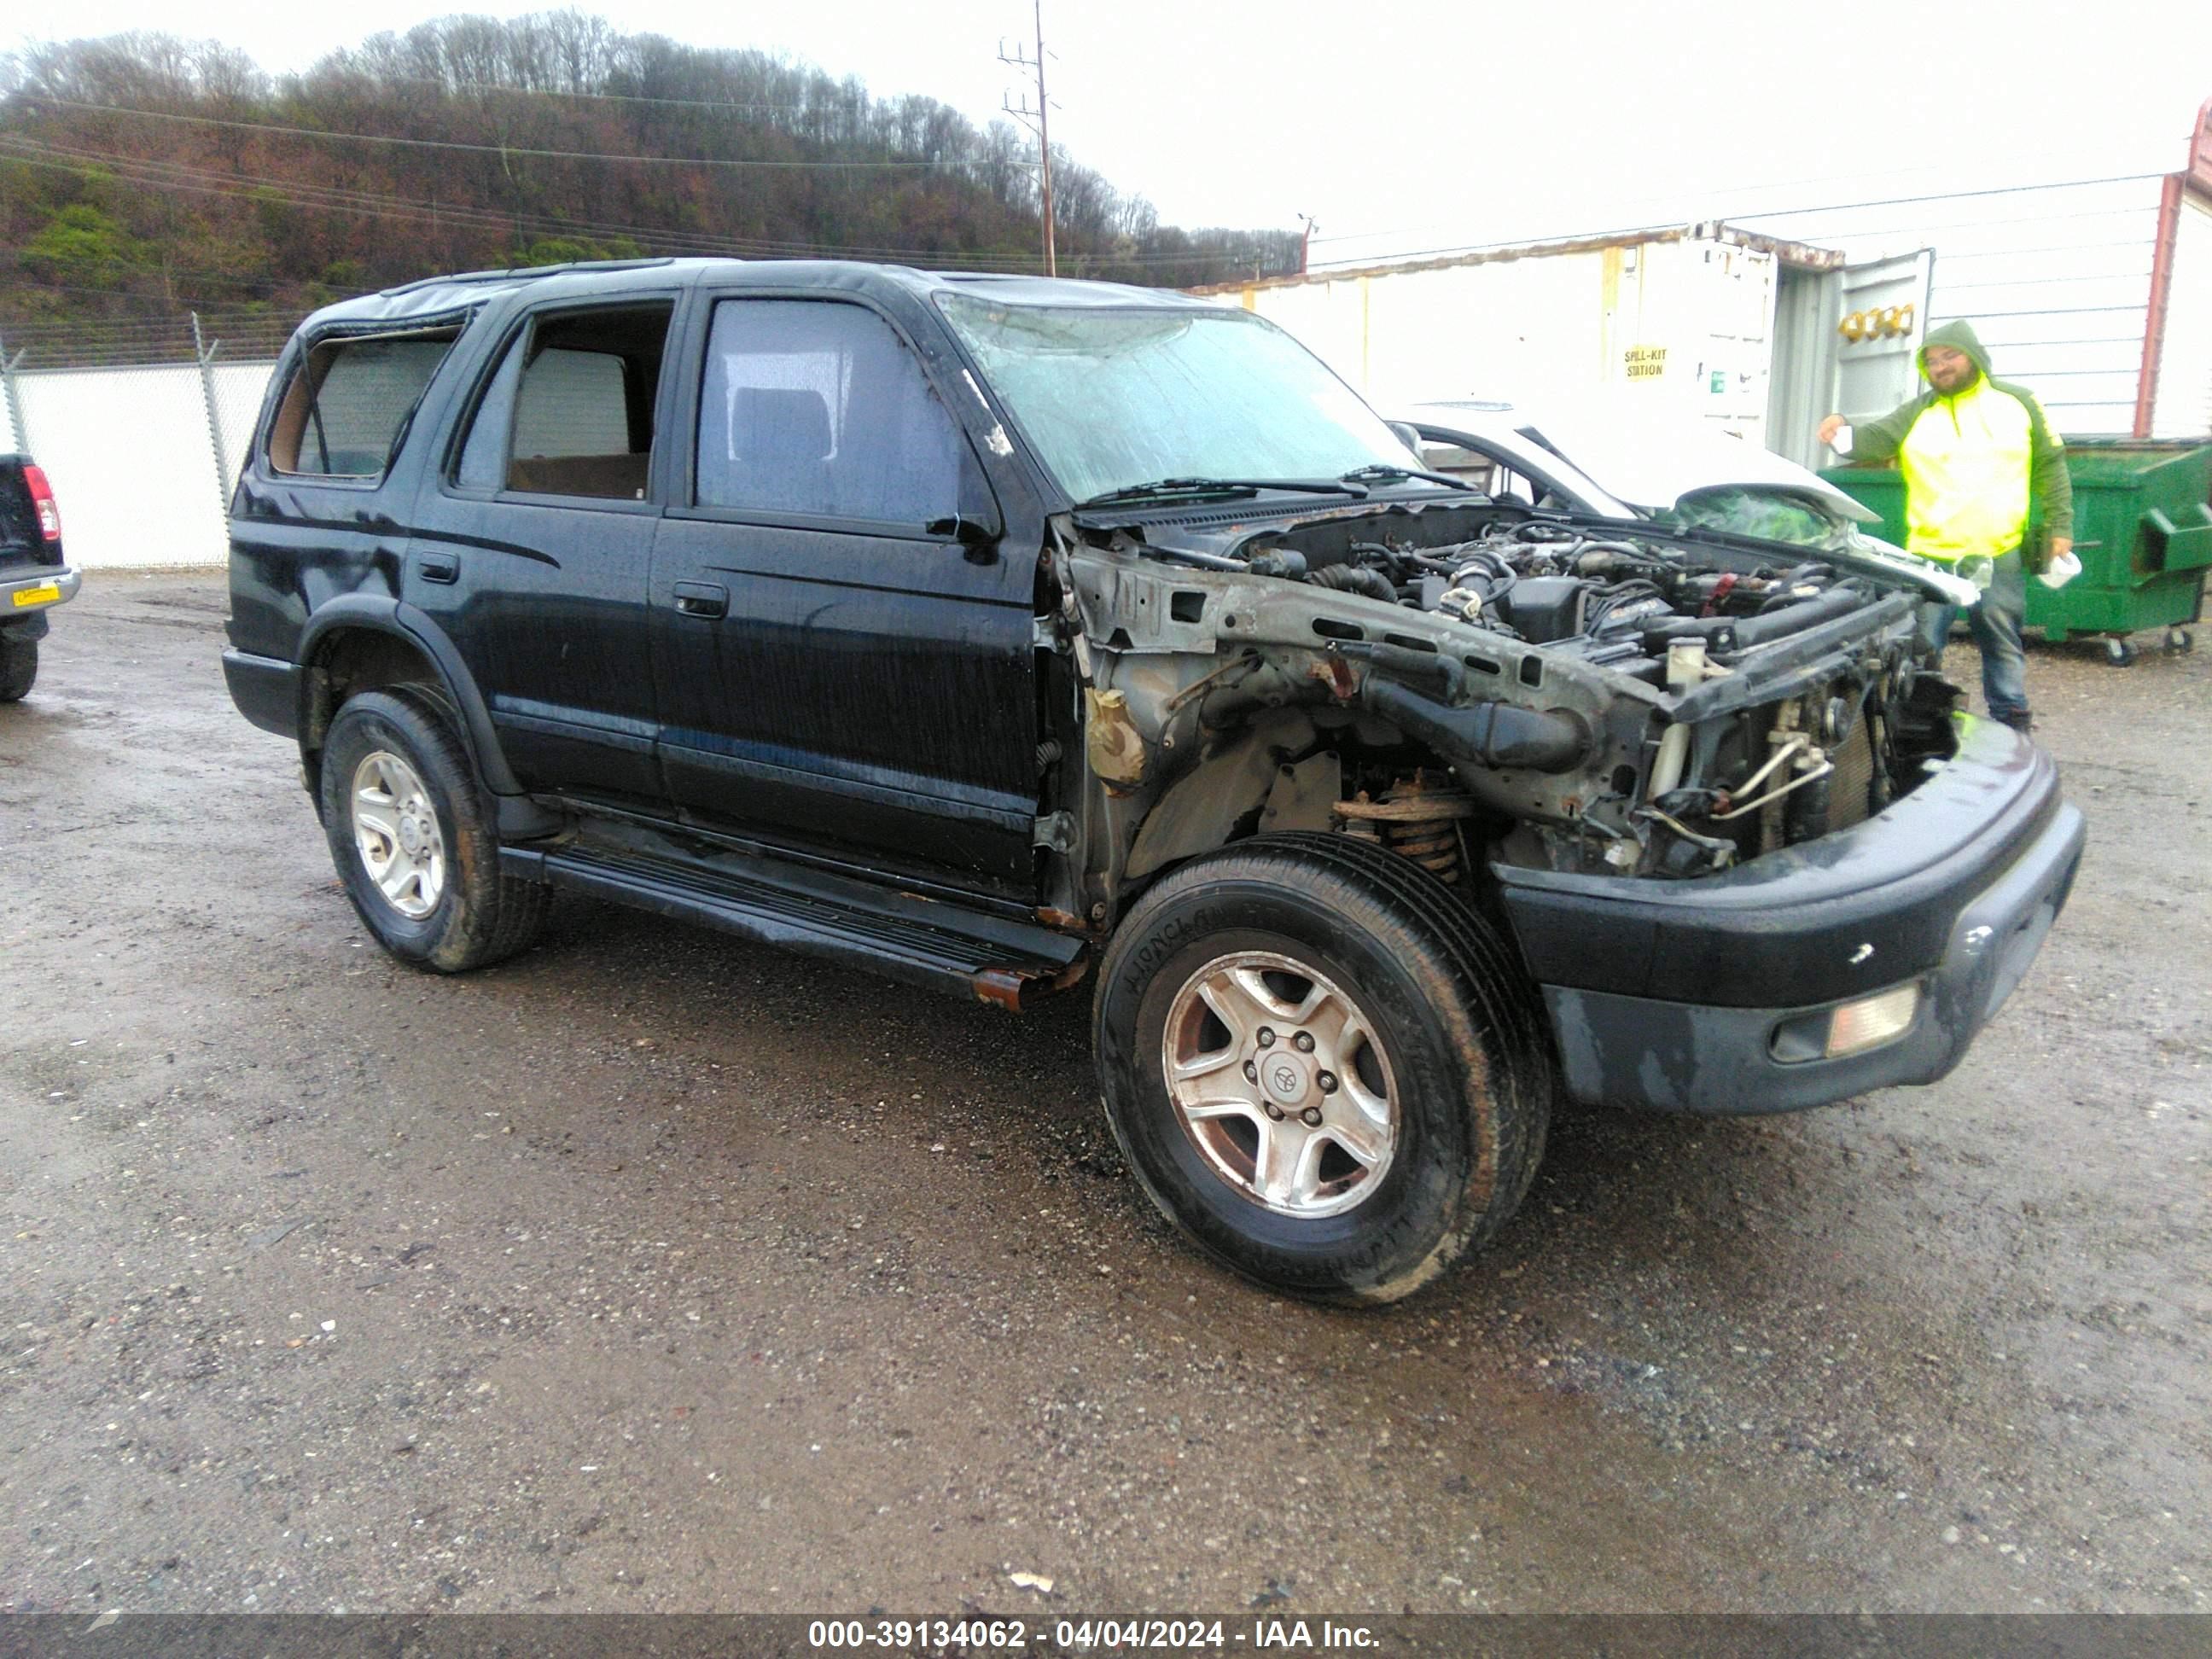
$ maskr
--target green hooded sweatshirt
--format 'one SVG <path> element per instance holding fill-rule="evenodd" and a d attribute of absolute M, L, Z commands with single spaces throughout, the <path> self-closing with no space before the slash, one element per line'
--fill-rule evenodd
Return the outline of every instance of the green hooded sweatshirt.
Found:
<path fill-rule="evenodd" d="M 1954 320 L 1930 330 L 1917 360 L 1924 376 L 1927 348 L 1948 346 L 1967 355 L 1979 372 L 1966 387 L 1947 397 L 1931 388 L 1885 416 L 1854 422 L 1852 460 L 1864 465 L 1895 461 L 1906 486 L 1906 546 L 1918 555 L 1948 563 L 1975 554 L 1994 558 L 2023 545 L 2033 497 L 2049 536 L 2072 537 L 2072 494 L 2063 446 L 2030 391 L 1991 378 L 1987 355 L 1968 323 Z"/>

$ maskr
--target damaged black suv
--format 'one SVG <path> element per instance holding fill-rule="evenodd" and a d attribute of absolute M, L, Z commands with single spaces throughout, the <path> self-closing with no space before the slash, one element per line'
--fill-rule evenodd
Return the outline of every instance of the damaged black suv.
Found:
<path fill-rule="evenodd" d="M 528 944 L 557 888 L 612 899 L 1008 1006 L 1091 980 L 1096 1063 L 1113 1132 L 1157 1205 L 1206 1251 L 1267 1285 L 1324 1300 L 1397 1297 L 1498 1230 L 1529 1185 L 1557 1097 L 1714 1114 L 1789 1110 L 1945 1074 L 2021 976 L 2067 896 L 2084 836 L 2047 757 L 2006 728 L 1972 718 L 1917 653 L 1915 611 L 1952 579 L 1863 546 L 1822 550 L 1530 509 L 1424 474 L 1393 431 L 1291 339 L 1249 314 L 1154 291 L 845 264 L 676 261 L 441 277 L 323 310 L 303 324 L 278 368 L 233 506 L 229 689 L 248 719 L 296 739 L 338 871 L 365 924 L 395 956 L 441 972 L 485 965 Z"/>

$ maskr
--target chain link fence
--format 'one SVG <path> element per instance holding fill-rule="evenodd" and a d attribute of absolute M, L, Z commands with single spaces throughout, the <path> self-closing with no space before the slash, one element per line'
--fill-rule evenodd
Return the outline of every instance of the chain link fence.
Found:
<path fill-rule="evenodd" d="M 63 514 L 66 557 L 83 568 L 218 566 L 227 560 L 227 507 L 276 358 L 290 331 L 290 321 L 257 315 L 224 318 L 191 313 L 182 317 L 64 325 L 27 325 L 0 332 L 0 383 L 5 383 L 0 447 L 31 455 L 46 471 Z"/>

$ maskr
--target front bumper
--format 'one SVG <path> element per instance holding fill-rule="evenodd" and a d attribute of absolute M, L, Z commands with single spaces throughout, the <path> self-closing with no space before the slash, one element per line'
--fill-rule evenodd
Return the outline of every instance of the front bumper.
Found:
<path fill-rule="evenodd" d="M 76 597 L 82 582 L 80 570 L 72 567 L 25 567 L 0 574 L 0 625 L 47 611 Z"/>
<path fill-rule="evenodd" d="M 1761 1113 L 1810 1108 L 1891 1085 L 1930 1083 L 1948 1073 L 2021 980 L 2069 895 L 2087 836 L 2081 814 L 2059 799 L 2057 769 L 2045 754 L 1996 723 L 1961 717 L 1960 753 L 1913 793 L 1867 823 L 1716 877 L 1672 884 L 1498 867 L 1504 904 L 1553 1018 L 1570 1094 L 1583 1101 L 1705 1114 Z M 1920 987 L 1919 1009 L 1907 1030 L 1879 1048 L 1832 1060 L 1780 1058 L 1776 1034 L 1834 1006 L 1909 983 Z"/>

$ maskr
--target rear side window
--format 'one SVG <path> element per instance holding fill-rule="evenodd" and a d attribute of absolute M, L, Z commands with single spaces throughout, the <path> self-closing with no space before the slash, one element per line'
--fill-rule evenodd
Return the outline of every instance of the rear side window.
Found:
<path fill-rule="evenodd" d="M 401 337 L 325 341 L 312 349 L 289 385 L 271 426 L 267 451 L 270 464 L 280 472 L 298 475 L 373 479 L 386 471 L 392 449 L 427 385 L 458 336 L 458 329 L 448 329 Z"/>
<path fill-rule="evenodd" d="M 623 499 L 643 499 L 649 478 L 655 404 L 672 304 L 659 301 L 652 306 L 556 313 L 538 318 L 509 344 L 471 421 L 453 477 L 456 484 L 471 489 Z"/>
<path fill-rule="evenodd" d="M 917 528 L 958 514 L 980 516 L 989 496 L 972 451 L 906 345 L 884 319 L 860 306 L 828 301 L 738 299 L 716 308 L 702 384 L 696 478 L 698 505 L 889 522 Z"/>

